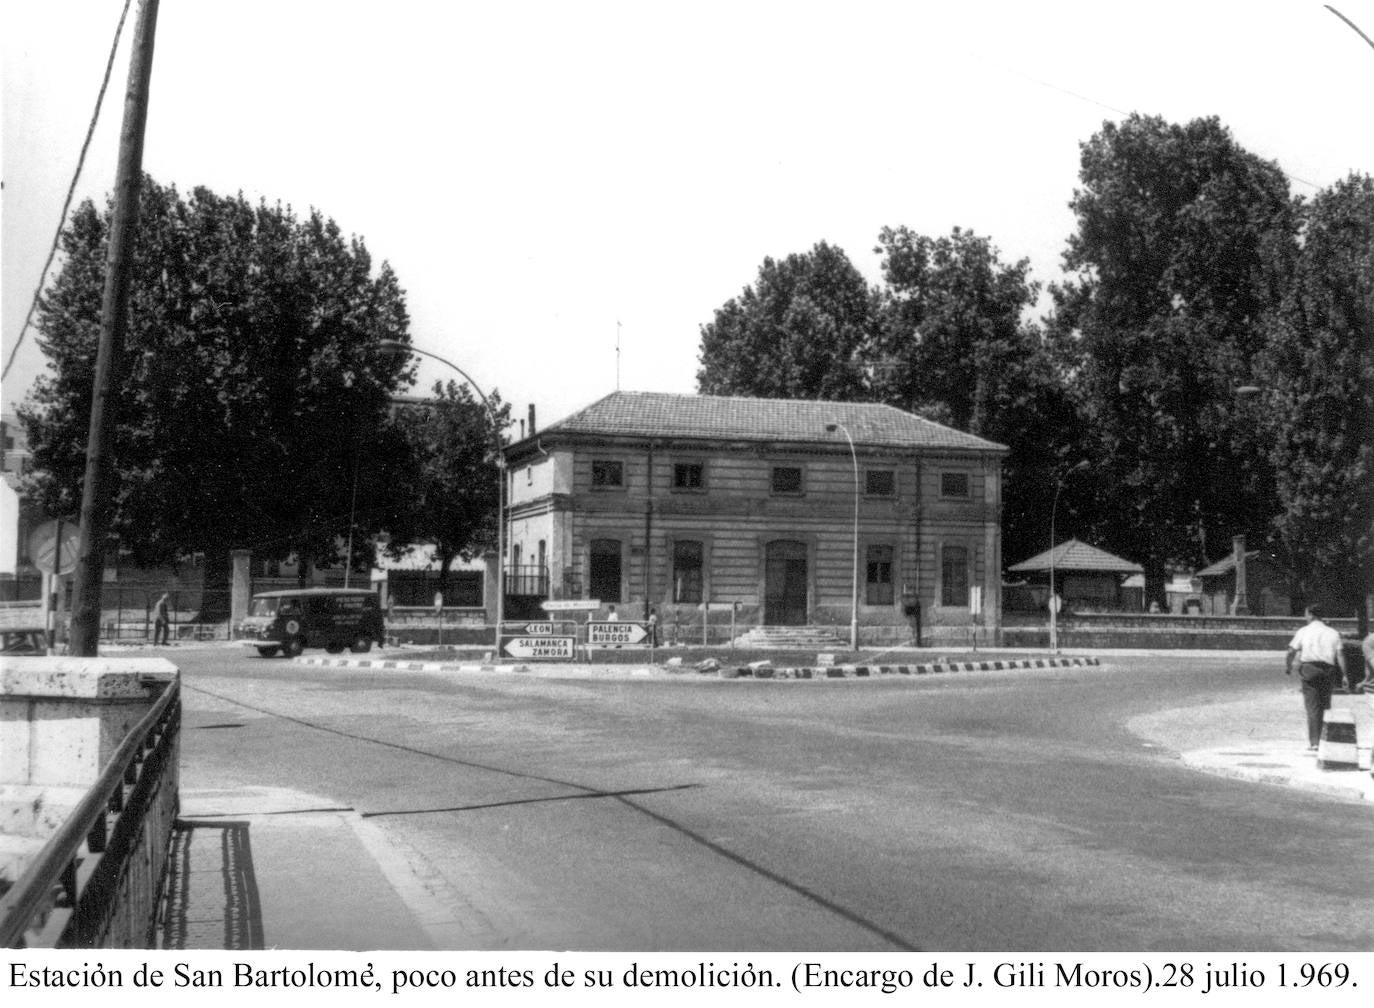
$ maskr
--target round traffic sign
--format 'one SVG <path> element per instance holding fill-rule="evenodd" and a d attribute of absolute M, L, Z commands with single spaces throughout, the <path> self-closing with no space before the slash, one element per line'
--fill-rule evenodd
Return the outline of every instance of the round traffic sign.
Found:
<path fill-rule="evenodd" d="M 29 539 L 29 552 L 35 566 L 45 573 L 60 575 L 71 573 L 75 569 L 80 536 L 80 526 L 74 521 L 61 521 L 61 551 L 58 550 L 58 519 L 53 519 L 43 523 L 33 530 Z"/>

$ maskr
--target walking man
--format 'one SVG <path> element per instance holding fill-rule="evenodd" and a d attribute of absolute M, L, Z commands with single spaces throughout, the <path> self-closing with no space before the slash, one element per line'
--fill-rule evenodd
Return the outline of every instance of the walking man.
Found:
<path fill-rule="evenodd" d="M 154 640 L 155 645 L 165 645 L 169 643 L 170 616 L 169 611 L 169 596 L 164 592 L 155 605 Z"/>
<path fill-rule="evenodd" d="M 1323 622 L 1324 611 L 1314 603 L 1305 610 L 1309 622 L 1295 634 L 1289 645 L 1286 658 L 1286 674 L 1291 674 L 1296 659 L 1306 714 L 1309 745 L 1310 752 L 1317 750 L 1323 722 L 1323 714 L 1330 706 L 1331 695 L 1336 684 L 1344 681 L 1345 672 L 1341 638 L 1338 632 Z"/>

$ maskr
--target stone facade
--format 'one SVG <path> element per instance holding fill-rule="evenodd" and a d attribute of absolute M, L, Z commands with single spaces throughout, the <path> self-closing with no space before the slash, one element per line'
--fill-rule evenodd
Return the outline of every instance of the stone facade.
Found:
<path fill-rule="evenodd" d="M 993 640 L 999 621 L 1001 446 L 885 406 L 621 392 L 508 447 L 509 569 L 541 570 L 551 599 L 596 599 L 617 606 L 622 618 L 642 619 L 655 606 L 662 623 L 701 623 L 703 606 L 726 611 L 741 630 L 763 625 L 819 625 L 849 631 L 856 568 L 860 638 L 867 643 L 906 643 L 919 631 L 924 642 L 968 639 L 974 601 L 982 601 L 981 640 Z"/>

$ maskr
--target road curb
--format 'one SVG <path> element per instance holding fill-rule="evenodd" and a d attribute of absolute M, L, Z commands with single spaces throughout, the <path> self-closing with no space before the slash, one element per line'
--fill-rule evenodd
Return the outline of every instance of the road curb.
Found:
<path fill-rule="evenodd" d="M 1071 657 L 1052 659 L 1031 659 L 889 665 L 856 665 L 781 667 L 725 666 L 699 673 L 726 679 L 750 678 L 759 680 L 792 681 L 810 681 L 891 676 L 915 676 L 956 672 L 1100 666 L 1100 659 L 1093 657 Z M 293 663 L 311 666 L 405 671 L 530 671 L 527 665 L 499 666 L 488 663 L 471 663 L 311 657 L 296 657 Z M 693 666 L 661 666 L 654 666 L 667 675 L 682 675 L 698 672 Z M 625 664 L 627 674 L 643 675 L 645 669 Z"/>
<path fill-rule="evenodd" d="M 1322 771 L 1334 775 L 1328 779 L 1322 779 L 1289 767 L 1264 768 L 1244 765 L 1218 758 L 1216 750 L 1180 753 L 1180 762 L 1191 769 L 1212 775 L 1237 780 L 1294 788 L 1340 798 L 1374 801 L 1374 781 L 1369 770 L 1339 771 Z"/>

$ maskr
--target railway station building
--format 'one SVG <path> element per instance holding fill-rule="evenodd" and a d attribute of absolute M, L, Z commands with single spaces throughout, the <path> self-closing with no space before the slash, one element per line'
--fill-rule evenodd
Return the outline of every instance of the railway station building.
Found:
<path fill-rule="evenodd" d="M 1001 467 L 1006 447 L 885 405 L 617 391 L 540 431 L 531 425 L 506 451 L 508 490 L 507 595 L 534 614 L 541 600 L 597 600 L 604 616 L 614 604 L 622 619 L 644 619 L 652 606 L 664 627 L 733 622 L 741 631 L 754 627 L 830 627 L 843 639 L 856 611 L 861 645 L 966 643 L 977 626 L 980 641 L 994 642 L 1000 629 Z"/>

